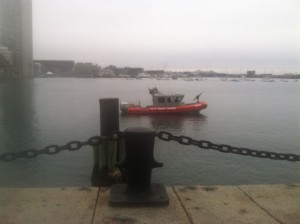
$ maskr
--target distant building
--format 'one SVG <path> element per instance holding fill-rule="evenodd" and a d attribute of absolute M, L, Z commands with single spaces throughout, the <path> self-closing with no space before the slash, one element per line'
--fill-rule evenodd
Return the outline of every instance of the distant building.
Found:
<path fill-rule="evenodd" d="M 133 77 L 137 77 L 138 75 L 139 74 L 144 72 L 144 69 L 142 68 L 135 68 L 129 67 L 119 68 L 113 65 L 112 65 L 105 67 L 101 72 L 101 74 L 104 76 L 120 76 L 124 77 L 124 75 L 127 76 Z"/>
<path fill-rule="evenodd" d="M 41 76 L 43 73 L 43 65 L 40 63 L 34 63 L 33 70 L 34 76 Z"/>
<path fill-rule="evenodd" d="M 138 68 L 124 67 L 126 68 L 121 68 L 119 69 L 119 73 L 126 74 L 133 77 L 137 77 L 138 75 L 139 74 L 144 72 L 144 69 L 142 68 Z"/>
<path fill-rule="evenodd" d="M 145 70 L 145 73 L 152 75 L 154 75 L 159 76 L 164 75 L 164 70 Z"/>
<path fill-rule="evenodd" d="M 101 67 L 96 64 L 88 63 L 76 63 L 74 68 L 74 72 L 75 76 L 88 77 L 95 77 L 99 76 L 99 72 L 101 71 Z"/>
<path fill-rule="evenodd" d="M 5 58 L 9 58 L 12 64 L 10 68 L 9 76 L 25 77 L 29 77 L 33 75 L 32 70 L 33 70 L 32 53 L 32 0 L 0 0 L 0 41 L 1 53 Z M 3 50 L 5 48 L 8 50 Z"/>
<path fill-rule="evenodd" d="M 45 74 L 49 73 L 60 76 L 73 76 L 74 72 L 74 61 L 68 60 L 35 60 L 34 63 L 38 63 L 42 65 L 42 73 Z"/>
<path fill-rule="evenodd" d="M 106 77 L 112 77 L 120 74 L 117 67 L 113 65 L 110 65 L 102 69 L 101 74 L 101 76 Z"/>
<path fill-rule="evenodd" d="M 246 77 L 255 77 L 256 75 L 256 74 L 255 70 L 249 70 L 248 72 L 247 70 Z"/>

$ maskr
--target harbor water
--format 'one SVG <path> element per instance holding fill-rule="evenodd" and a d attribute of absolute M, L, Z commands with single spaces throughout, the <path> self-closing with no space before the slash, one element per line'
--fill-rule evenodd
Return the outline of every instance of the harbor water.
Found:
<path fill-rule="evenodd" d="M 139 126 L 154 128 L 157 131 L 166 131 L 176 135 L 184 135 L 200 140 L 206 140 L 219 144 L 223 144 L 259 150 L 300 154 L 300 82 L 289 81 L 263 82 L 259 80 L 234 82 L 217 79 L 208 79 L 201 81 L 167 80 L 146 79 L 138 80 L 114 79 L 64 78 L 35 78 L 35 79 L 0 81 L 0 155 L 7 152 L 18 152 L 29 149 L 41 149 L 51 144 L 63 145 L 72 140 L 78 140 L 83 141 L 92 136 L 100 134 L 99 103 L 99 98 L 115 98 L 144 106 L 151 104 L 151 98 L 147 89 L 156 86 L 161 91 L 171 93 L 185 93 L 184 103 L 192 102 L 196 95 L 203 92 L 200 98 L 208 103 L 208 107 L 199 116 L 183 115 L 135 116 L 120 116 L 120 129 Z M 155 157 L 157 161 L 165 163 L 162 168 L 153 169 L 153 181 L 168 185 L 188 185 L 192 184 L 205 185 L 268 184 L 291 183 L 300 182 L 300 162 L 278 161 L 237 155 L 202 149 L 192 146 L 186 146 L 173 142 L 166 142 L 155 139 Z M 93 155 L 91 147 L 85 147 L 80 150 L 72 152 L 64 151 L 52 156 L 42 155 L 32 159 L 19 159 L 12 162 L 0 162 L 0 187 L 42 187 L 65 186 L 89 186 L 93 165 Z"/>

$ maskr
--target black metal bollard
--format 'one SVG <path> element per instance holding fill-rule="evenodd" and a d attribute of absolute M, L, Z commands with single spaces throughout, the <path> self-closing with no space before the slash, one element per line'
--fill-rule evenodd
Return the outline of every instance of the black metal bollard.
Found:
<path fill-rule="evenodd" d="M 159 184 L 151 184 L 151 177 L 152 169 L 156 167 L 162 167 L 163 163 L 156 162 L 153 156 L 155 133 L 154 129 L 146 128 L 137 128 L 129 128 L 124 131 L 126 156 L 124 161 L 118 167 L 126 169 L 127 179 L 127 184 L 117 184 L 112 186 L 109 199 L 109 206 L 142 206 L 165 205 L 169 205 L 169 199 L 165 187 Z"/>

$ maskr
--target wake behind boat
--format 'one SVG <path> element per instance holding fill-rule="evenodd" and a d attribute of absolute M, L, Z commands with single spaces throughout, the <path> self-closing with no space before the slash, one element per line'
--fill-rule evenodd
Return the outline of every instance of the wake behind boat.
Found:
<path fill-rule="evenodd" d="M 142 107 L 139 105 L 130 104 L 127 102 L 121 102 L 120 105 L 121 112 L 124 114 L 138 114 L 142 115 L 153 114 L 174 114 L 193 113 L 197 113 L 207 107 L 207 103 L 203 101 L 200 103 L 199 98 L 202 93 L 199 94 L 195 97 L 196 103 L 192 103 L 186 104 L 182 102 L 184 95 L 182 94 L 164 94 L 158 91 L 159 90 L 155 87 L 149 90 L 149 92 L 152 96 L 153 105 Z"/>

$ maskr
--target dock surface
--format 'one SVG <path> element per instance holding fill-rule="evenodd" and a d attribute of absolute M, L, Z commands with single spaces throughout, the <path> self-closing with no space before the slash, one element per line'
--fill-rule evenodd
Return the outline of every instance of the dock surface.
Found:
<path fill-rule="evenodd" d="M 170 202 L 169 206 L 156 207 L 108 207 L 109 188 L 86 187 L 68 188 L 0 188 L 0 224 L 19 224 L 28 223 L 32 224 L 63 223 L 124 224 L 155 224 L 159 223 L 198 224 L 236 223 L 241 224 L 259 223 L 270 224 L 300 224 L 300 184 L 290 184 L 288 185 L 252 185 L 230 186 L 185 186 L 167 187 L 167 191 L 170 198 Z"/>

